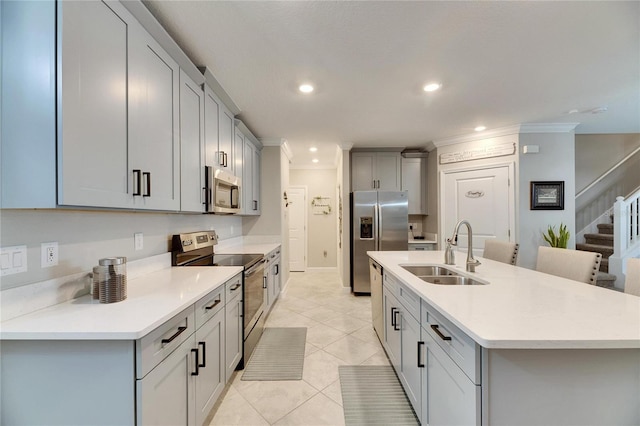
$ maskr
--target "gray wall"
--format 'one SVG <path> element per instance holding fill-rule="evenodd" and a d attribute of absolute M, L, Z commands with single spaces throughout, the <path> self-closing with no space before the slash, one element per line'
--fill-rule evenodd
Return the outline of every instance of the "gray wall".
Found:
<path fill-rule="evenodd" d="M 159 213 L 64 210 L 12 210 L 2 209 L 0 213 L 0 239 L 2 247 L 21 245 L 27 245 L 27 272 L 2 277 L 0 284 L 1 290 L 82 272 L 90 272 L 100 258 L 114 256 L 126 256 L 130 261 L 169 252 L 171 235 L 179 233 L 215 229 L 221 240 L 242 235 L 242 218 L 235 216 L 198 215 Z M 59 262 L 57 266 L 41 269 L 40 243 L 58 241 L 59 255 Z M 144 250 L 134 251 L 134 233 L 143 232 Z"/>
<path fill-rule="evenodd" d="M 520 146 L 531 145 L 539 145 L 539 154 L 519 154 L 519 200 L 517 204 L 518 241 L 520 245 L 517 265 L 534 269 L 537 257 L 537 250 L 540 245 L 546 245 L 541 234 L 546 231 L 549 225 L 555 226 L 557 230 L 561 222 L 565 224 L 571 233 L 568 248 L 575 248 L 575 150 L 574 133 L 520 133 Z M 530 210 L 530 181 L 564 181 L 564 210 Z"/>
<path fill-rule="evenodd" d="M 598 178 L 635 149 L 640 147 L 640 134 L 592 134 L 588 135 L 575 135 L 576 187 L 576 192 L 579 192 Z"/>
<path fill-rule="evenodd" d="M 337 169 L 291 169 L 290 174 L 290 185 L 295 186 L 307 186 L 307 198 L 308 202 L 307 211 L 307 237 L 308 267 L 337 267 L 337 202 L 336 198 L 337 178 Z M 331 210 L 330 214 L 315 214 L 311 202 L 315 196 L 328 197 L 330 200 Z"/>

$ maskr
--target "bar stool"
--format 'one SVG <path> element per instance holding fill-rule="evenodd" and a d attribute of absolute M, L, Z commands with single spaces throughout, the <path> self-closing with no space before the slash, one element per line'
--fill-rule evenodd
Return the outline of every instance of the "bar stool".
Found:
<path fill-rule="evenodd" d="M 602 256 L 600 253 L 548 247 L 540 246 L 538 252 L 536 270 L 542 272 L 578 281 L 589 284 L 595 285 Z"/>
<path fill-rule="evenodd" d="M 508 264 L 515 265 L 517 260 L 519 244 L 511 242 L 500 241 L 492 239 L 486 239 L 484 245 L 484 251 L 482 257 Z"/>
<path fill-rule="evenodd" d="M 624 293 L 631 294 L 636 296 L 640 296 L 640 258 L 629 258 L 627 261 L 627 267 L 624 288 Z"/>

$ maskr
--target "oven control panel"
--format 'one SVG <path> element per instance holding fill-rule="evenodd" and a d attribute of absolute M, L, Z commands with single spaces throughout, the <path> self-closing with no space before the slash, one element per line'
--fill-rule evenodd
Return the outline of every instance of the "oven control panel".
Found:
<path fill-rule="evenodd" d="M 192 233 L 174 235 L 172 241 L 173 251 L 177 251 L 186 252 L 206 247 L 211 247 L 217 244 L 218 238 L 216 232 L 212 230 L 213 231 L 207 231 Z"/>

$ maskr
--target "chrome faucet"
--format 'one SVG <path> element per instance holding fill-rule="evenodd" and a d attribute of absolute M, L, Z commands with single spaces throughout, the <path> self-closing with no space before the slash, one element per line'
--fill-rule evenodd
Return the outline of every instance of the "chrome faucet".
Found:
<path fill-rule="evenodd" d="M 453 234 L 451 238 L 447 240 L 447 251 L 445 251 L 445 261 L 447 261 L 449 257 L 449 253 L 450 245 L 457 246 L 458 240 L 458 234 L 460 226 L 466 225 L 468 232 L 468 248 L 466 264 L 466 271 L 471 272 L 475 272 L 475 267 L 480 265 L 481 263 L 473 257 L 473 249 L 472 238 L 473 240 L 472 230 L 471 226 L 469 222 L 465 220 L 460 220 L 455 226 Z M 453 258 L 451 255 L 451 259 Z M 452 248 L 451 251 L 452 254 Z"/>

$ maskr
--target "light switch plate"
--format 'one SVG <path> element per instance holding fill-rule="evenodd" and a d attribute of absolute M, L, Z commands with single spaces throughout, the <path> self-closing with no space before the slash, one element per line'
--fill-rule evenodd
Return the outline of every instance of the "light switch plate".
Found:
<path fill-rule="evenodd" d="M 0 251 L 0 275 L 3 276 L 25 272 L 28 270 L 27 265 L 27 246 L 25 245 L 19 246 L 3 247 Z"/>
<path fill-rule="evenodd" d="M 134 236 L 134 246 L 136 251 L 141 250 L 142 250 L 144 246 L 143 243 L 143 233 L 135 233 Z"/>

